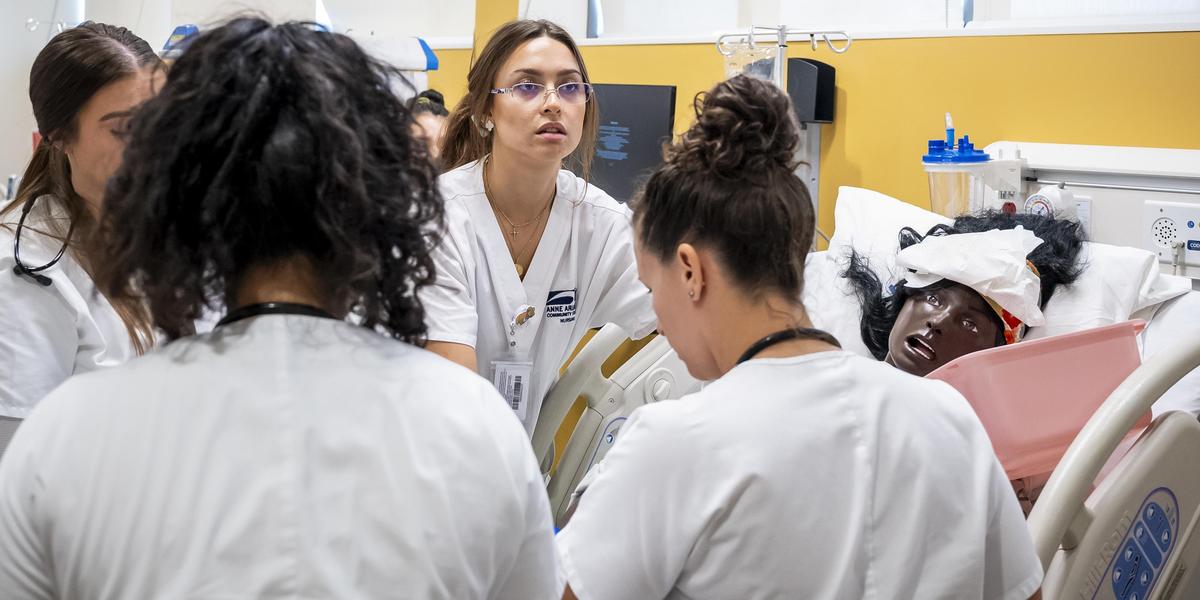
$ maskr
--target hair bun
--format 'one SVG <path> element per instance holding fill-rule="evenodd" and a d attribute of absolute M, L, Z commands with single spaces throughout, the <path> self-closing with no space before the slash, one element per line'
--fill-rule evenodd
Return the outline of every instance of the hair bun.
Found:
<path fill-rule="evenodd" d="M 419 102 L 422 99 L 438 106 L 445 107 L 445 102 L 443 94 L 434 89 L 428 89 L 419 93 L 417 97 Z"/>
<path fill-rule="evenodd" d="M 799 133 L 790 99 L 773 83 L 745 75 L 739 75 L 715 86 L 709 93 L 698 95 L 695 104 L 697 120 L 667 152 L 670 163 L 686 170 L 705 170 L 736 179 L 757 171 L 774 168 L 793 170 L 799 165 L 794 155 L 799 143 Z"/>

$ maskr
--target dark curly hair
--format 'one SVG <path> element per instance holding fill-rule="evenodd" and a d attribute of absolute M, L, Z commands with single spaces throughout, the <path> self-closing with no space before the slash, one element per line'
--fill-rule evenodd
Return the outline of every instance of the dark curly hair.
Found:
<path fill-rule="evenodd" d="M 805 260 L 813 241 L 815 218 L 813 203 L 803 182 L 794 174 L 799 133 L 789 98 L 768 81 L 741 75 L 722 82 L 695 99 L 696 121 L 666 152 L 665 163 L 655 170 L 632 202 L 638 238 L 643 247 L 663 261 L 670 257 L 681 242 L 714 247 L 741 288 L 751 293 L 774 292 L 800 301 Z"/>
<path fill-rule="evenodd" d="M 1032 232 L 1044 242 L 1026 257 L 1038 269 L 1041 288 L 1039 304 L 1044 307 L 1059 285 L 1069 285 L 1077 279 L 1084 267 L 1078 259 L 1084 239 L 1082 228 L 1078 222 L 1029 214 L 1010 214 L 997 211 L 988 211 L 974 215 L 964 215 L 955 219 L 952 225 L 936 225 L 924 237 L 910 228 L 903 228 L 899 234 L 900 249 L 904 249 L 931 235 L 948 235 L 1014 228 L 1020 226 Z M 882 361 L 887 354 L 889 336 L 901 310 L 909 298 L 916 294 L 959 284 L 944 280 L 922 288 L 908 288 L 903 280 L 897 282 L 892 295 L 884 296 L 881 281 L 864 258 L 851 250 L 846 269 L 842 274 L 852 285 L 862 308 L 860 330 L 864 343 L 875 358 Z M 998 327 L 997 346 L 1004 344 L 1003 332 L 1004 326 L 998 316 L 991 315 Z"/>
<path fill-rule="evenodd" d="M 391 89 L 401 79 L 398 71 L 368 56 L 347 36 L 322 32 L 306 22 L 274 25 L 260 18 L 240 18 L 200 36 L 175 63 L 160 94 L 144 106 L 133 119 L 122 168 L 110 182 L 102 215 L 107 259 L 96 282 L 109 296 L 145 298 L 154 322 L 171 340 L 187 334 L 204 309 L 230 304 L 240 277 L 247 269 L 296 258 L 308 259 L 326 297 L 339 299 L 361 325 L 411 343 L 423 343 L 426 327 L 417 289 L 433 281 L 434 266 L 430 253 L 444 213 L 433 170 L 422 145 L 410 138 L 411 113 Z"/>

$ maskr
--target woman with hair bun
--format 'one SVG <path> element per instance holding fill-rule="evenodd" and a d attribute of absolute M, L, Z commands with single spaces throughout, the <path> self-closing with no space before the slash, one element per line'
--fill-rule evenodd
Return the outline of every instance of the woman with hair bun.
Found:
<path fill-rule="evenodd" d="M 435 90 L 430 89 L 421 92 L 409 102 L 409 108 L 413 116 L 414 121 L 411 127 L 413 137 L 423 142 L 427 147 L 430 159 L 436 164 L 440 164 L 440 154 L 442 134 L 449 112 L 446 107 L 443 94 Z"/>
<path fill-rule="evenodd" d="M 1036 594 L 1043 574 L 1018 504 L 984 430 L 965 400 L 946 384 L 917 378 L 874 360 L 843 351 L 829 334 L 813 329 L 800 300 L 804 267 L 814 228 L 813 206 L 792 162 L 799 135 L 787 96 L 769 82 L 740 76 L 716 85 L 697 105 L 697 121 L 672 148 L 633 205 L 638 276 L 651 290 L 660 328 L 695 378 L 714 381 L 692 397 L 640 407 L 629 419 L 557 541 L 570 598 L 596 599 L 707 598 L 889 598 L 1024 599 Z"/>

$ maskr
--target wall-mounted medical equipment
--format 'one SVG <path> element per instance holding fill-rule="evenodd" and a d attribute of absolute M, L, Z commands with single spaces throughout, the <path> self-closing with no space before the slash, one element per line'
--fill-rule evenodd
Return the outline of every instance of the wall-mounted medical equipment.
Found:
<path fill-rule="evenodd" d="M 929 140 L 926 154 L 921 158 L 929 183 L 931 211 L 952 218 L 965 213 L 978 211 L 986 204 L 996 204 L 1011 207 L 1010 212 L 1016 212 L 1022 161 L 1018 155 L 1004 156 L 1002 151 L 996 156 L 977 149 L 966 134 L 956 139 L 956 132 L 950 112 L 945 114 L 945 138 Z"/>
<path fill-rule="evenodd" d="M 1194 287 L 1200 290 L 1200 150 L 1074 145 L 1001 141 L 987 145 L 986 153 L 1020 158 L 1019 188 L 1014 203 L 1017 211 L 1048 214 L 1080 220 L 1091 240 L 1121 246 L 1139 247 L 1155 252 L 1163 272 L 1192 277 Z M 984 194 L 978 208 L 1010 210 L 1007 201 L 994 195 Z"/>
<path fill-rule="evenodd" d="M 800 58 L 789 58 L 788 62 L 786 91 L 792 101 L 797 119 L 802 125 L 815 124 L 828 124 L 834 122 L 836 69 L 830 65 L 816 60 Z"/>
<path fill-rule="evenodd" d="M 188 24 L 177 26 L 173 31 L 165 43 L 160 56 L 164 61 L 171 62 L 176 61 L 186 48 L 199 34 L 199 29 L 196 25 Z"/>
<path fill-rule="evenodd" d="M 352 39 L 372 56 L 385 62 L 398 69 L 413 87 L 411 95 L 415 96 L 418 92 L 428 89 L 427 71 L 439 70 L 439 60 L 435 53 L 423 39 L 417 37 L 388 34 L 381 31 L 348 29 L 342 33 Z M 400 96 L 409 97 L 411 91 L 401 88 L 395 90 Z"/>
<path fill-rule="evenodd" d="M 772 27 L 752 26 L 747 32 L 720 36 L 716 42 L 717 51 L 725 57 L 727 78 L 743 73 L 769 80 L 788 92 L 793 101 L 802 130 L 801 146 L 797 153 L 797 159 L 803 163 L 797 172 L 808 188 L 815 210 L 819 210 L 820 123 L 832 123 L 836 76 L 834 67 L 816 60 L 787 58 L 788 41 L 795 38 L 808 41 L 814 52 L 822 41 L 828 49 L 838 54 L 846 52 L 853 41 L 845 31 L 808 31 L 779 26 Z M 819 236 L 829 238 L 818 231 Z"/>
<path fill-rule="evenodd" d="M 428 88 L 427 71 L 438 70 L 439 61 L 435 53 L 423 39 L 410 36 L 391 35 L 381 31 L 348 29 L 344 31 L 337 31 L 351 38 L 372 56 L 389 64 L 399 70 L 411 86 L 398 85 L 394 91 L 406 99 Z M 177 26 L 169 37 L 160 55 L 164 60 L 170 62 L 178 58 L 200 32 L 198 26 L 188 24 Z M 317 23 L 313 26 L 325 31 L 336 31 L 330 25 Z"/>

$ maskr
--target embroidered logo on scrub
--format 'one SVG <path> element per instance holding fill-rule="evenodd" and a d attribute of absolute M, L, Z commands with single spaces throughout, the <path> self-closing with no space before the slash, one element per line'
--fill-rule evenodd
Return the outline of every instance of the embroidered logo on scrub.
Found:
<path fill-rule="evenodd" d="M 546 319 L 557 319 L 559 322 L 564 323 L 574 322 L 576 315 L 576 289 L 571 290 L 551 291 L 548 296 L 545 313 Z"/>

